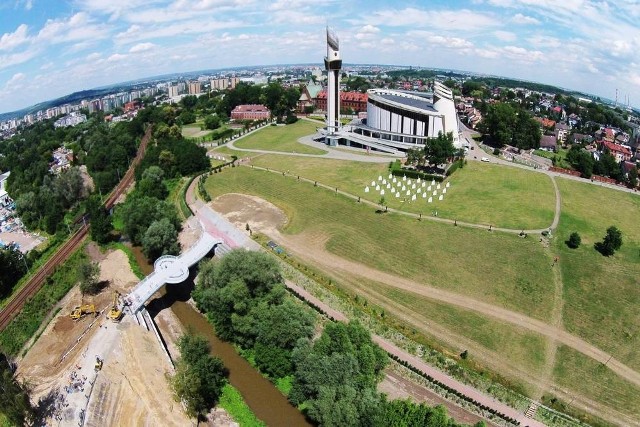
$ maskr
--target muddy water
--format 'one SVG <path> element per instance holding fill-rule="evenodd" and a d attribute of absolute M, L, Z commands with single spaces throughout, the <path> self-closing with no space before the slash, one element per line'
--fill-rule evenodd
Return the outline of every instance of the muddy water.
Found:
<path fill-rule="evenodd" d="M 153 317 L 159 310 L 169 307 L 185 328 L 189 328 L 197 334 L 203 336 L 209 341 L 211 348 L 211 354 L 220 358 L 229 371 L 229 382 L 238 389 L 247 404 L 258 418 L 263 421 L 269 426 L 312 426 L 295 407 L 293 407 L 274 385 L 260 375 L 247 361 L 240 357 L 231 345 L 218 339 L 211 324 L 196 310 L 186 302 L 189 298 L 193 285 L 193 272 L 191 277 L 184 283 L 174 285 L 170 284 L 163 287 L 161 291 L 162 297 L 149 302 L 148 307 L 150 313 Z M 145 256 L 138 247 L 133 247 L 134 254 L 143 272 L 148 275 L 153 270 L 153 266 L 148 263 Z"/>

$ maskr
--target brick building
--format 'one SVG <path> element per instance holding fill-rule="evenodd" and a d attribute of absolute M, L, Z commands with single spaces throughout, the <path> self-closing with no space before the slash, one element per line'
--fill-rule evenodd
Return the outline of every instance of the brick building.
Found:
<path fill-rule="evenodd" d="M 247 104 L 236 106 L 231 112 L 231 120 L 260 120 L 269 119 L 271 115 L 270 110 L 266 106 L 259 104 Z"/>
<path fill-rule="evenodd" d="M 353 109 L 355 113 L 367 111 L 367 106 L 368 94 L 353 91 L 351 92 L 340 92 L 340 105 L 343 112 L 349 108 Z M 325 111 L 327 106 L 327 92 L 323 90 L 324 91 L 319 92 L 315 101 L 316 108 Z"/>

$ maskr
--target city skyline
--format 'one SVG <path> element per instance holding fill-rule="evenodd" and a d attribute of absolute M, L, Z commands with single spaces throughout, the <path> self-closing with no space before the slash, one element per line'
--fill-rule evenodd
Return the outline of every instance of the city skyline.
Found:
<path fill-rule="evenodd" d="M 331 0 L 312 3 L 279 0 L 268 5 L 253 1 L 77 0 L 52 5 L 38 0 L 14 0 L 0 6 L 0 113 L 16 110 L 77 91 L 157 75 L 198 70 L 274 64 L 318 63 L 318 53 L 324 50 L 326 24 L 330 21 L 341 41 L 341 49 L 346 63 L 375 63 L 462 70 L 541 82 L 613 99 L 618 88 L 618 102 L 637 105 L 640 98 L 640 64 L 634 62 L 633 55 L 640 45 L 640 30 L 632 23 L 640 14 L 640 4 L 633 0 L 625 0 L 616 5 L 579 0 L 558 3 L 550 0 L 499 0 L 412 2 L 393 7 L 383 2 L 354 2 L 344 5 Z"/>

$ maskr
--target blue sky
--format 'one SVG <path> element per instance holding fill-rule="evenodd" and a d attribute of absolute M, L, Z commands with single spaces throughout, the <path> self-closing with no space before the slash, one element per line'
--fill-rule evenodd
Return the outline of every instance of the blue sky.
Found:
<path fill-rule="evenodd" d="M 321 62 L 324 51 L 324 26 L 330 22 L 340 38 L 344 61 L 350 63 L 379 63 L 460 69 L 544 82 L 613 98 L 617 87 L 621 102 L 628 95 L 632 105 L 640 105 L 640 24 L 640 0 L 593 1 L 587 0 L 491 0 L 449 1 L 431 0 L 400 2 L 379 1 L 297 0 L 286 1 L 220 0 L 0 0 L 0 112 L 7 112 L 80 90 L 163 73 L 263 64 Z"/>

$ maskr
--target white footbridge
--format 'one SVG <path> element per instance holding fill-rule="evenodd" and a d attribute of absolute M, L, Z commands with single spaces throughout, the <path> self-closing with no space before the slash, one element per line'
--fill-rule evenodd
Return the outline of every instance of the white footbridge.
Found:
<path fill-rule="evenodd" d="M 208 233 L 204 231 L 196 243 L 190 248 L 179 256 L 167 255 L 162 256 L 154 262 L 154 271 L 143 279 L 124 299 L 124 300 L 133 314 L 140 310 L 149 298 L 165 284 L 170 283 L 174 284 L 183 282 L 189 277 L 189 268 L 198 262 L 209 253 L 215 247 L 220 244 L 222 249 L 225 241 L 213 237 Z"/>

